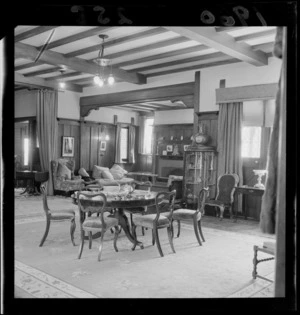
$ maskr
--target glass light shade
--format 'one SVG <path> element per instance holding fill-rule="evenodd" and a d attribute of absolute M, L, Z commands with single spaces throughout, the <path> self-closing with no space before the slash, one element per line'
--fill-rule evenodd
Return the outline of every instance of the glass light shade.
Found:
<path fill-rule="evenodd" d="M 113 85 L 115 81 L 114 77 L 111 75 L 108 77 L 108 83 L 109 85 Z"/>
<path fill-rule="evenodd" d="M 100 79 L 99 76 L 95 76 L 94 78 L 94 82 L 95 84 L 99 84 Z"/>
<path fill-rule="evenodd" d="M 102 80 L 100 77 L 98 83 L 99 87 L 102 87 L 104 84 L 103 78 Z"/>
<path fill-rule="evenodd" d="M 60 88 L 65 88 L 65 84 L 66 86 L 65 82 L 60 82 L 59 84 Z"/>

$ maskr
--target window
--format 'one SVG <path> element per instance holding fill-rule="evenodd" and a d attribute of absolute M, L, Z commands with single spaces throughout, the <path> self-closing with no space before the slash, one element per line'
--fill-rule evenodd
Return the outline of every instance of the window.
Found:
<path fill-rule="evenodd" d="M 128 161 L 128 148 L 129 132 L 129 128 L 127 127 L 123 127 L 121 128 L 120 139 L 120 157 L 121 161 Z"/>
<path fill-rule="evenodd" d="M 28 138 L 24 138 L 24 166 L 28 166 L 29 154 L 29 140 Z"/>
<path fill-rule="evenodd" d="M 143 146 L 143 153 L 146 154 L 151 154 L 152 152 L 152 141 L 153 125 L 154 119 L 152 118 L 147 118 L 145 121 L 144 131 Z"/>
<path fill-rule="evenodd" d="M 242 157 L 245 158 L 259 158 L 260 156 L 261 142 L 261 127 L 251 126 L 252 127 L 247 126 L 243 126 L 245 127 L 242 127 Z"/>

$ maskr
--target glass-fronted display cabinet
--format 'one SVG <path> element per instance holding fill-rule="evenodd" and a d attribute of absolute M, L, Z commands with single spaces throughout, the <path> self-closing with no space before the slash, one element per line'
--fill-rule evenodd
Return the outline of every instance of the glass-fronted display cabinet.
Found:
<path fill-rule="evenodd" d="M 184 167 L 183 190 L 183 195 L 187 208 L 196 209 L 197 205 L 197 200 L 199 192 L 203 187 L 209 187 L 209 198 L 215 198 L 216 182 L 216 165 L 217 163 L 215 147 L 201 146 L 194 147 L 190 145 L 184 153 Z"/>

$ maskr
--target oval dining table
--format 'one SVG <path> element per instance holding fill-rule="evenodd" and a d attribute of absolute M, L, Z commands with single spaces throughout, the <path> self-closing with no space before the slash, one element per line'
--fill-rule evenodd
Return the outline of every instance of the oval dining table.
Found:
<path fill-rule="evenodd" d="M 117 210 L 110 216 L 116 217 L 120 226 L 121 226 L 130 242 L 134 244 L 136 240 L 138 246 L 143 249 L 143 243 L 135 239 L 135 236 L 131 233 L 128 219 L 124 211 L 125 208 L 129 213 L 131 208 L 135 208 L 135 214 L 137 208 L 141 208 L 142 213 L 142 207 L 151 206 L 155 205 L 155 199 L 158 192 L 151 192 L 144 190 L 135 190 L 129 194 L 120 190 L 118 186 L 104 186 L 102 192 L 106 195 L 107 199 L 106 207 L 112 208 Z M 81 199 L 81 201 L 86 202 L 88 206 L 97 208 L 101 206 L 101 202 L 91 199 Z M 78 191 L 71 195 L 73 204 L 78 205 L 77 195 Z M 101 236 L 101 232 L 98 232 L 92 235 L 93 239 L 99 238 Z M 92 195 L 99 191 L 83 191 L 83 193 Z M 88 236 L 85 236 L 85 239 L 88 239 Z"/>

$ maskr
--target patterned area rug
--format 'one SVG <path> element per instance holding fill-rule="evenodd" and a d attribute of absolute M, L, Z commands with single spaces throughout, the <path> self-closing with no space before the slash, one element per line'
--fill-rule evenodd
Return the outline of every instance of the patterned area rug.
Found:
<path fill-rule="evenodd" d="M 45 229 L 45 219 L 43 215 L 41 196 L 35 197 L 20 197 L 16 199 L 15 210 L 15 297 L 58 298 L 93 298 L 97 297 L 110 298 L 213 298 L 255 296 L 270 296 L 267 291 L 272 289 L 272 285 L 265 280 L 252 280 L 252 273 L 253 245 L 261 245 L 265 240 L 270 240 L 270 236 L 264 236 L 239 233 L 211 227 L 212 218 L 203 217 L 203 230 L 206 240 L 203 246 L 199 246 L 196 240 L 192 225 L 182 224 L 182 231 L 179 238 L 174 238 L 174 243 L 176 254 L 172 253 L 168 240 L 166 230 L 159 231 L 162 249 L 165 257 L 160 257 L 156 246 L 151 245 L 151 232 L 147 230 L 144 237 L 138 228 L 138 239 L 144 243 L 144 250 L 137 247 L 135 251 L 131 250 L 132 245 L 123 232 L 119 235 L 118 244 L 119 253 L 113 250 L 113 236 L 110 232 L 106 233 L 101 262 L 97 261 L 99 241 L 94 239 L 92 249 L 88 249 L 88 242 L 86 242 L 81 259 L 77 260 L 80 238 L 78 217 L 76 218 L 75 247 L 71 244 L 68 222 L 58 222 L 51 225 L 49 234 L 42 248 L 38 246 Z M 67 207 L 78 211 L 76 206 L 72 204 L 70 197 L 49 197 L 49 208 L 58 208 Z M 258 270 L 261 275 L 271 277 L 274 270 L 274 261 L 259 264 Z M 266 294 L 260 293 L 264 288 Z M 222 223 L 226 227 L 227 220 Z"/>

